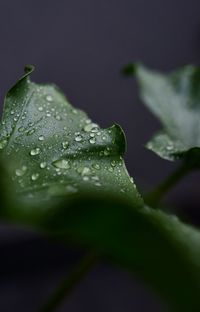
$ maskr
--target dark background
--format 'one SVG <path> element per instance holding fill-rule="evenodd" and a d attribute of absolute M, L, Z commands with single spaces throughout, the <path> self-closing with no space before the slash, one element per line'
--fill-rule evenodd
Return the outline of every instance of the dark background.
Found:
<path fill-rule="evenodd" d="M 140 61 L 152 68 L 168 71 L 189 63 L 199 64 L 200 50 L 200 0 L 170 0 L 166 1 L 158 0 L 80 0 L 36 1 L 20 0 L 16 1 L 0 0 L 0 99 L 2 104 L 6 90 L 22 75 L 24 64 L 31 63 L 37 66 L 32 79 L 38 82 L 53 82 L 60 86 L 74 105 L 88 112 L 91 118 L 104 127 L 110 126 L 114 121 L 122 125 L 127 135 L 128 147 L 126 158 L 127 166 L 141 190 L 148 189 L 160 181 L 175 168 L 174 164 L 161 160 L 143 147 L 154 131 L 159 128 L 159 124 L 138 99 L 138 93 L 134 79 L 124 79 L 120 74 L 121 67 L 131 61 Z M 47 242 L 28 231 L 23 231 L 2 225 L 0 234 L 0 311 L 37 311 L 38 306 L 42 303 L 57 283 L 66 273 L 79 257 L 79 251 L 67 249 L 54 243 Z M 140 282 L 132 279 L 124 272 L 105 263 L 97 266 L 80 286 L 60 311 L 80 312 L 91 311 L 116 311 L 165 311 L 156 296 Z M 200 218 L 198 211 L 199 200 L 199 172 L 189 176 L 170 193 L 168 203 L 175 204 L 182 217 L 198 225 Z"/>

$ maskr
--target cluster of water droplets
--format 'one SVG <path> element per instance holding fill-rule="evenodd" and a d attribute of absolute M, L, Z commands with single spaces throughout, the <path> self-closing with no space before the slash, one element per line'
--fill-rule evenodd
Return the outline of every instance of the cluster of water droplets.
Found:
<path fill-rule="evenodd" d="M 45 94 L 43 87 L 37 87 L 36 91 L 38 96 L 38 101 L 35 101 L 35 111 L 30 115 L 28 108 L 19 113 L 17 107 L 17 103 L 13 102 L 13 108 L 8 112 L 13 120 L 13 127 L 11 134 L 17 130 L 16 143 L 20 142 L 21 146 L 28 151 L 28 156 L 24 164 L 15 169 L 14 178 L 18 180 L 20 186 L 25 189 L 27 185 L 34 187 L 40 186 L 49 188 L 51 194 L 57 195 L 61 190 L 60 185 L 52 185 L 55 181 L 63 185 L 64 190 L 68 193 L 74 193 L 81 187 L 81 183 L 91 185 L 98 188 L 105 185 L 105 177 L 109 176 L 109 173 L 113 173 L 118 180 L 122 179 L 122 171 L 121 167 L 123 163 L 122 159 L 113 159 L 112 154 L 112 144 L 116 143 L 112 139 L 112 130 L 101 130 L 98 125 L 94 123 L 83 113 L 73 108 L 67 103 L 64 102 L 57 105 L 57 101 L 52 94 Z M 0 150 L 3 150 L 7 145 L 10 138 L 10 133 L 0 141 Z M 51 121 L 52 128 L 57 122 L 59 125 L 49 133 L 45 131 L 45 127 L 49 128 L 48 120 Z M 35 138 L 24 143 L 23 139 L 23 135 L 29 136 Z M 58 142 L 54 145 L 51 140 L 51 136 Z M 24 102 L 30 101 L 30 94 L 24 100 Z M 21 150 L 17 147 L 13 144 L 16 153 Z M 57 159 L 53 159 L 52 155 L 57 155 Z M 126 188 L 121 188 L 121 192 L 125 192 Z M 5 120 L 3 120 L 1 125 L 5 125 Z M 71 129 L 77 128 L 75 132 Z M 100 148 L 95 149 L 96 145 Z M 103 158 L 99 160 L 99 156 Z"/>

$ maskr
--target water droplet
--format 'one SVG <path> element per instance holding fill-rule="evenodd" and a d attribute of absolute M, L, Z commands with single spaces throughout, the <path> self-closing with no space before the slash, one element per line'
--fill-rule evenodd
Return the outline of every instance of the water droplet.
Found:
<path fill-rule="evenodd" d="M 171 145 L 169 145 L 165 148 L 170 151 L 173 150 L 173 146 Z"/>
<path fill-rule="evenodd" d="M 69 145 L 69 142 L 67 141 L 63 142 L 62 141 L 62 145 L 63 149 L 67 149 Z"/>
<path fill-rule="evenodd" d="M 94 185 L 100 187 L 101 185 L 101 183 L 97 182 L 95 182 Z"/>
<path fill-rule="evenodd" d="M 110 154 L 111 153 L 107 150 L 104 150 L 104 154 L 105 156 L 109 156 Z"/>
<path fill-rule="evenodd" d="M 27 135 L 32 135 L 35 131 L 35 129 L 30 129 L 32 130 L 27 131 Z"/>
<path fill-rule="evenodd" d="M 99 129 L 98 131 L 98 128 L 93 128 L 91 131 L 91 132 L 96 133 L 98 133 Z"/>
<path fill-rule="evenodd" d="M 111 166 L 115 167 L 116 165 L 116 161 L 114 160 L 112 161 L 111 162 Z"/>
<path fill-rule="evenodd" d="M 78 142 L 82 141 L 82 136 L 80 135 L 78 135 L 75 137 L 75 141 Z"/>
<path fill-rule="evenodd" d="M 38 109 L 39 111 L 43 111 L 43 107 L 41 106 L 39 106 Z"/>
<path fill-rule="evenodd" d="M 123 159 L 120 157 L 121 160 L 120 160 L 118 164 L 120 165 L 118 166 L 122 166 L 123 162 Z"/>
<path fill-rule="evenodd" d="M 11 110 L 10 114 L 12 115 L 16 112 L 14 110 Z"/>
<path fill-rule="evenodd" d="M 134 184 L 134 182 L 133 177 L 130 177 L 130 182 Z"/>
<path fill-rule="evenodd" d="M 35 173 L 31 175 L 31 177 L 32 181 L 36 181 L 38 179 L 39 175 L 38 173 Z"/>
<path fill-rule="evenodd" d="M 109 172 L 113 172 L 113 168 L 111 167 L 109 167 L 108 170 Z"/>
<path fill-rule="evenodd" d="M 96 142 L 95 138 L 92 138 L 88 141 L 92 144 L 95 144 Z"/>
<path fill-rule="evenodd" d="M 56 115 L 56 119 L 60 121 L 61 120 L 61 116 L 60 115 Z"/>
<path fill-rule="evenodd" d="M 85 181 L 89 181 L 89 177 L 87 176 L 83 176 L 83 180 Z"/>
<path fill-rule="evenodd" d="M 40 165 L 41 170 L 42 169 L 46 168 L 47 164 L 46 162 L 41 162 Z"/>
<path fill-rule="evenodd" d="M 84 167 L 81 174 L 83 175 L 81 176 L 88 175 L 89 175 L 91 171 L 90 168 L 86 167 Z"/>
<path fill-rule="evenodd" d="M 52 96 L 51 95 L 47 95 L 46 98 L 47 101 L 52 102 L 53 100 Z"/>
<path fill-rule="evenodd" d="M 42 135 L 40 136 L 39 136 L 38 140 L 41 141 L 45 140 L 44 139 L 44 136 Z"/>
<path fill-rule="evenodd" d="M 40 152 L 40 148 L 34 148 L 36 149 L 32 149 L 30 152 L 31 155 L 34 156 L 39 154 Z"/>
<path fill-rule="evenodd" d="M 27 169 L 27 168 L 28 167 L 24 166 L 20 169 L 16 169 L 15 172 L 18 177 L 19 175 L 19 177 L 24 175 Z"/>
<path fill-rule="evenodd" d="M 63 159 L 59 160 L 58 160 L 53 163 L 53 164 L 56 168 L 63 169 L 69 169 L 70 167 L 69 162 L 67 160 Z"/>
<path fill-rule="evenodd" d="M 48 110 L 46 114 L 47 117 L 51 117 L 51 114 Z"/>
<path fill-rule="evenodd" d="M 7 142 L 7 140 L 5 139 L 1 141 L 0 142 L 0 149 L 2 149 L 6 146 Z"/>
<path fill-rule="evenodd" d="M 89 124 L 85 125 L 84 130 L 85 132 L 89 132 L 93 130 L 98 128 L 98 125 L 94 123 L 87 123 Z"/>
<path fill-rule="evenodd" d="M 94 164 L 91 166 L 95 169 L 100 170 L 100 165 L 98 164 Z"/>

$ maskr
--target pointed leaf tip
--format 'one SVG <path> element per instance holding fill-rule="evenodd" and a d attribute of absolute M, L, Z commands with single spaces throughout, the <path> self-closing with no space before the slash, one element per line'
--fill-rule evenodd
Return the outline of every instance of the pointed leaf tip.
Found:
<path fill-rule="evenodd" d="M 25 74 L 29 74 L 33 72 L 35 70 L 35 66 L 30 64 L 26 64 L 28 65 L 25 65 L 24 70 Z"/>

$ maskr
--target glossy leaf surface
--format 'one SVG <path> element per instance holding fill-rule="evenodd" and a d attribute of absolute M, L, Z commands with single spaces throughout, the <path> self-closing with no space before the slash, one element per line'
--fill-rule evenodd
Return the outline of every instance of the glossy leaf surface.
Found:
<path fill-rule="evenodd" d="M 3 115 L 0 130 L 0 146 L 2 159 L 9 161 L 9 172 L 16 186 L 16 191 L 28 203 L 38 202 L 40 206 L 59 201 L 60 197 L 82 192 L 87 190 L 97 192 L 107 191 L 131 198 L 138 204 L 141 199 L 135 188 L 132 180 L 127 173 L 122 157 L 125 150 L 125 136 L 120 126 L 114 125 L 107 129 L 101 129 L 97 124 L 93 123 L 83 111 L 73 108 L 61 91 L 55 85 L 39 85 L 30 81 L 29 77 L 34 67 L 26 67 L 26 73 L 8 93 L 5 99 Z"/>

